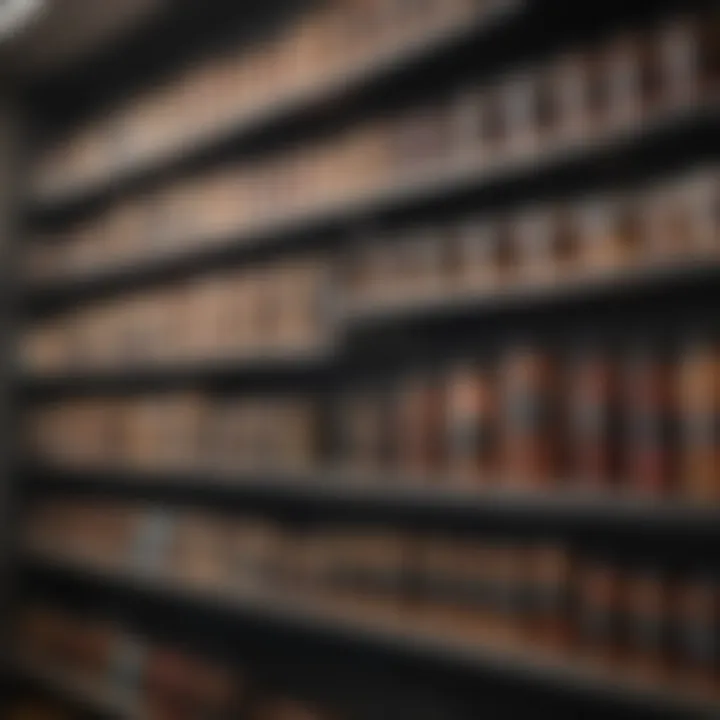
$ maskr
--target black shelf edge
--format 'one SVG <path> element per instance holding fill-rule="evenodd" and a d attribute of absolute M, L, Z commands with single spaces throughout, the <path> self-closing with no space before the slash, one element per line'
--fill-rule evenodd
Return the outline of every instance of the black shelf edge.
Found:
<path fill-rule="evenodd" d="M 348 617 L 333 613 L 323 603 L 321 610 L 313 599 L 294 596 L 291 601 L 280 591 L 233 591 L 220 588 L 205 590 L 127 570 L 108 570 L 63 558 L 55 558 L 29 551 L 22 557 L 29 569 L 62 577 L 81 584 L 99 585 L 107 591 L 129 592 L 142 598 L 175 603 L 220 615 L 224 619 L 242 618 L 285 631 L 298 631 L 322 638 L 327 637 L 357 647 L 404 656 L 423 663 L 437 664 L 480 676 L 489 676 L 523 682 L 593 701 L 618 703 L 627 709 L 657 713 L 659 717 L 718 718 L 720 706 L 716 701 L 695 696 L 658 683 L 651 685 L 625 677 L 612 676 L 585 663 L 525 650 L 508 650 L 467 640 L 443 638 L 416 622 L 410 627 L 400 627 L 379 621 Z"/>
<path fill-rule="evenodd" d="M 489 168 L 482 164 L 464 162 L 459 158 L 443 167 L 434 167 L 405 181 L 401 180 L 332 206 L 317 208 L 204 242 L 186 244 L 182 250 L 151 258 L 139 259 L 113 267 L 81 273 L 54 281 L 29 281 L 22 294 L 25 305 L 30 308 L 68 302 L 152 282 L 160 279 L 236 261 L 244 255 L 285 243 L 294 238 L 298 242 L 314 233 L 342 228 L 387 212 L 401 210 L 468 191 L 493 192 L 524 183 L 536 184 L 602 162 L 606 167 L 610 158 L 620 160 L 673 146 L 684 137 L 713 127 L 720 118 L 720 100 L 713 100 L 696 107 L 669 111 L 647 122 L 594 141 L 581 140 L 561 148 L 551 148 L 539 154 L 505 160 Z"/>
<path fill-rule="evenodd" d="M 314 509 L 320 518 L 331 519 L 348 514 L 362 519 L 387 518 L 405 520 L 423 525 L 499 529 L 519 527 L 524 531 L 590 533 L 600 529 L 611 534 L 639 537 L 643 535 L 684 538 L 717 538 L 720 534 L 720 507 L 685 504 L 675 500 L 657 500 L 606 494 L 600 495 L 580 490 L 549 492 L 493 489 L 472 490 L 442 486 L 438 477 L 432 484 L 413 485 L 409 480 L 392 476 L 369 478 L 337 469 L 221 471 L 211 466 L 171 471 L 158 471 L 103 468 L 73 469 L 27 462 L 22 470 L 27 486 L 40 493 L 60 495 L 76 494 L 196 504 L 230 510 L 249 508 L 294 508 L 302 513 Z"/>
<path fill-rule="evenodd" d="M 395 301 L 359 302 L 349 303 L 342 312 L 342 324 L 347 330 L 428 321 L 438 321 L 471 315 L 473 319 L 517 311 L 537 311 L 578 302 L 582 303 L 622 299 L 663 291 L 694 287 L 701 283 L 715 283 L 720 277 L 720 254 L 714 257 L 699 258 L 688 261 L 669 261 L 650 266 L 583 275 L 580 269 L 572 280 L 554 283 L 518 285 L 481 292 L 467 291 Z"/>
<path fill-rule="evenodd" d="M 119 170 L 111 171 L 105 180 L 81 181 L 60 192 L 44 197 L 40 194 L 33 199 L 32 208 L 37 213 L 57 212 L 65 206 L 77 205 L 122 190 L 138 178 L 190 161 L 215 147 L 254 134 L 266 126 L 273 126 L 324 105 L 339 101 L 376 82 L 389 78 L 400 77 L 426 58 L 467 41 L 479 39 L 522 15 L 526 8 L 526 0 L 496 0 L 493 4 L 476 13 L 464 22 L 458 21 L 425 34 L 368 58 L 346 72 L 340 73 L 310 90 L 305 89 L 254 108 L 238 117 L 230 119 L 221 126 L 201 134 L 190 143 L 181 141 L 165 153 L 138 160 Z"/>
<path fill-rule="evenodd" d="M 95 715 L 120 720 L 141 720 L 143 715 L 135 702 L 126 694 L 118 691 L 107 684 L 103 684 L 95 680 L 83 678 L 61 668 L 52 666 L 21 655 L 17 655 L 9 661 L 12 674 L 21 681 L 35 685 Z"/>
<path fill-rule="evenodd" d="M 336 355 L 335 349 L 324 349 L 301 352 L 276 353 L 263 355 L 217 359 L 129 364 L 117 368 L 77 370 L 53 373 L 20 373 L 19 380 L 20 388 L 32 394 L 41 394 L 59 392 L 99 392 L 103 391 L 161 389 L 199 385 L 214 385 L 246 378 L 251 379 L 286 377 L 291 378 L 317 374 L 326 371 L 332 364 Z"/>

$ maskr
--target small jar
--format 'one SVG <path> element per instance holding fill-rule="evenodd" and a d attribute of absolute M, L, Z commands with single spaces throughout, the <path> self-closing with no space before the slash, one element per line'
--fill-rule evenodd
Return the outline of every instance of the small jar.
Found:
<path fill-rule="evenodd" d="M 655 497 L 666 495 L 672 490 L 675 473 L 674 430 L 673 412 L 675 396 L 671 367 L 659 348 L 640 346 L 632 351 L 627 361 L 624 381 L 626 402 L 625 423 L 625 450 L 627 462 L 626 470 L 631 490 L 645 496 Z"/>
<path fill-rule="evenodd" d="M 570 556 L 564 546 L 552 544 L 544 544 L 527 550 L 527 569 L 528 579 L 524 607 L 531 640 L 549 649 L 561 649 L 567 646 L 569 639 L 568 615 L 570 607 L 570 591 L 571 569 Z"/>
<path fill-rule="evenodd" d="M 361 393 L 351 393 L 341 405 L 339 418 L 341 455 L 341 462 L 353 472 L 368 474 L 378 471 L 387 471 L 389 465 L 392 446 L 392 436 L 388 421 L 388 404 L 382 393 L 372 388 Z"/>
<path fill-rule="evenodd" d="M 690 16 L 675 18 L 660 29 L 655 38 L 657 61 L 660 71 L 660 101 L 663 108 L 675 108 L 697 103 L 713 98 L 720 80 L 720 29 L 717 13 L 710 12 L 706 17 Z"/>
<path fill-rule="evenodd" d="M 627 575 L 624 585 L 624 602 L 625 640 L 632 664 L 637 671 L 661 679 L 668 669 L 670 614 L 670 598 L 668 585 L 661 572 L 653 568 L 635 570 Z"/>
<path fill-rule="evenodd" d="M 676 661 L 678 673 L 684 684 L 693 689 L 708 692 L 716 692 L 720 681 L 720 582 L 716 571 L 701 569 L 678 582 L 674 596 L 673 636 Z"/>
<path fill-rule="evenodd" d="M 554 282 L 557 272 L 554 242 L 556 233 L 555 216 L 551 210 L 543 209 L 537 209 L 525 213 L 518 218 L 515 225 L 515 236 L 519 254 L 520 282 L 524 285 L 546 285 Z"/>
<path fill-rule="evenodd" d="M 424 376 L 414 376 L 403 381 L 397 400 L 396 424 L 398 472 L 410 480 L 427 479 L 440 469 L 443 429 L 442 413 L 443 409 L 442 397 L 439 385 L 435 379 Z"/>
<path fill-rule="evenodd" d="M 452 144 L 451 134 L 452 130 L 450 116 L 442 105 L 414 109 L 408 114 L 391 121 L 389 143 L 391 164 L 394 176 L 403 179 L 410 173 L 427 172 L 439 166 L 449 158 Z"/>
<path fill-rule="evenodd" d="M 643 248 L 642 228 L 635 208 L 630 199 L 604 198 L 597 201 L 585 203 L 577 208 L 576 221 L 578 229 L 579 260 L 588 275 L 603 275 L 619 271 L 636 264 L 641 255 Z"/>
<path fill-rule="evenodd" d="M 446 450 L 449 475 L 452 479 L 464 484 L 486 484 L 492 482 L 497 471 L 497 407 L 493 380 L 489 373 L 480 368 L 464 367 L 454 371 L 448 379 L 446 390 Z"/>
<path fill-rule="evenodd" d="M 596 490 L 611 488 L 617 481 L 619 469 L 620 421 L 621 412 L 619 372 L 614 359 L 607 352 L 589 346 L 576 353 L 570 364 L 567 400 L 567 434 L 569 475 L 581 487 Z"/>
<path fill-rule="evenodd" d="M 713 337 L 700 337 L 686 344 L 679 359 L 677 374 L 681 454 L 680 469 L 681 494 L 688 501 L 700 503 L 720 503 L 720 347 Z"/>
<path fill-rule="evenodd" d="M 517 640 L 522 634 L 523 608 L 523 594 L 526 581 L 525 554 L 522 547 L 505 541 L 494 541 L 488 544 L 486 556 L 489 608 L 495 620 L 492 626 L 497 627 L 498 639 L 507 641 L 508 639 Z"/>
<path fill-rule="evenodd" d="M 596 557 L 582 560 L 576 575 L 575 599 L 576 603 L 576 629 L 578 645 L 582 653 L 602 663 L 616 663 L 620 656 L 621 642 L 622 580 L 620 572 L 609 559 Z"/>
<path fill-rule="evenodd" d="M 642 39 L 632 35 L 623 35 L 616 38 L 602 47 L 591 59 L 591 110 L 593 123 L 603 135 L 615 133 L 636 125 L 642 121 L 651 97 L 655 91 L 652 68 L 652 57 Z"/>
<path fill-rule="evenodd" d="M 429 229 L 413 231 L 406 239 L 399 241 L 398 250 L 404 260 L 401 264 L 402 280 L 402 293 L 408 300 L 437 297 L 443 290 L 448 265 L 447 256 L 448 246 L 445 236 L 439 231 Z"/>
<path fill-rule="evenodd" d="M 498 265 L 498 245 L 499 237 L 496 227 L 490 220 L 469 220 L 461 224 L 453 238 L 455 247 L 454 252 L 457 278 L 460 289 L 483 294 L 489 293 L 500 285 L 500 269 Z"/>
<path fill-rule="evenodd" d="M 691 235 L 692 231 L 692 222 L 690 210 L 673 185 L 665 185 L 654 188 L 639 200 L 642 216 L 642 231 L 645 238 L 646 262 L 666 264 L 686 260 L 692 253 Z"/>
<path fill-rule="evenodd" d="M 712 168 L 700 170 L 681 179 L 676 188 L 677 201 L 683 208 L 683 213 L 687 213 L 687 254 L 716 261 L 720 255 L 720 173 Z"/>
<path fill-rule="evenodd" d="M 506 140 L 507 129 L 503 116 L 499 86 L 486 87 L 463 91 L 454 101 L 451 118 L 455 164 L 481 168 L 491 166 L 502 159 Z"/>
<path fill-rule="evenodd" d="M 539 82 L 533 73 L 528 72 L 511 77 L 503 82 L 499 90 L 499 100 L 501 108 L 502 120 L 505 129 L 503 133 L 504 141 L 501 151 L 507 160 L 522 159 L 537 153 L 539 149 L 539 136 L 540 130 L 538 113 L 540 92 Z"/>
<path fill-rule="evenodd" d="M 555 364 L 551 356 L 539 350 L 519 348 L 507 354 L 503 361 L 501 370 L 502 406 L 501 428 L 504 466 L 503 470 L 508 486 L 528 488 L 550 488 L 555 484 L 557 477 L 558 444 L 556 378 Z"/>
<path fill-rule="evenodd" d="M 550 65 L 545 74 L 539 112 L 542 139 L 551 147 L 566 147 L 589 138 L 594 130 L 590 115 L 590 64 L 585 54 L 574 52 L 564 55 Z"/>

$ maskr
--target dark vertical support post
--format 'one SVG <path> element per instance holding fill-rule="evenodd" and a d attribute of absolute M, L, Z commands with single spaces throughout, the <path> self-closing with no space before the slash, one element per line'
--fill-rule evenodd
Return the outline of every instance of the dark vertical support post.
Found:
<path fill-rule="evenodd" d="M 13 582 L 13 532 L 16 515 L 14 508 L 14 497 L 16 438 L 15 395 L 17 390 L 16 379 L 15 330 L 18 317 L 18 262 L 22 222 L 22 203 L 24 195 L 22 164 L 22 138 L 19 105 L 12 91 L 0 82 L 0 656 L 2 663 L 0 702 L 7 697 L 8 685 L 9 654 L 8 649 L 11 627 L 9 620 L 12 602 Z"/>

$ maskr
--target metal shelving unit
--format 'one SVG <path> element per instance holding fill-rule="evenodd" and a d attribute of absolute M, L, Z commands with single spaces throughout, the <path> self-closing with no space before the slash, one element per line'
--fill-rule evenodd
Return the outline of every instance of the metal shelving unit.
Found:
<path fill-rule="evenodd" d="M 511 649 L 476 642 L 462 634 L 442 635 L 417 620 L 398 626 L 380 615 L 369 619 L 350 615 L 317 598 L 294 595 L 291 600 L 281 591 L 216 589 L 209 591 L 130 571 L 106 571 L 63 560 L 30 554 L 26 559 L 36 572 L 62 575 L 73 583 L 96 589 L 181 604 L 188 612 L 205 612 L 225 618 L 323 637 L 329 637 L 346 646 L 354 646 L 412 658 L 429 665 L 446 665 L 478 677 L 509 678 L 517 682 L 543 686 L 564 694 L 582 696 L 587 703 L 609 704 L 620 711 L 650 713 L 657 718 L 715 718 L 720 710 L 720 699 L 690 694 L 667 685 L 628 676 L 621 678 L 606 669 L 586 662 L 569 661 L 556 652 L 533 652 L 517 647 Z"/>
<path fill-rule="evenodd" d="M 602 537 L 616 542 L 638 542 L 676 550 L 685 546 L 713 548 L 720 538 L 720 509 L 559 489 L 556 494 L 456 488 L 444 477 L 422 483 L 380 472 L 352 473 L 339 468 L 230 469 L 212 465 L 162 470 L 52 467 L 29 457 L 16 463 L 12 444 L 14 417 L 8 416 L 1 455 L 5 480 L 0 489 L 0 527 L 5 535 L 16 506 L 8 491 L 22 489 L 23 501 L 43 497 L 95 497 L 157 501 L 165 506 L 211 507 L 227 513 L 259 510 L 269 514 L 345 522 L 374 521 L 421 528 L 559 536 L 580 543 Z M 324 236 L 334 248 L 363 228 L 465 201 L 477 211 L 490 211 L 507 200 L 529 202 L 550 187 L 570 195 L 610 183 L 628 167 L 636 166 L 631 177 L 654 174 L 657 157 L 668 154 L 673 168 L 690 147 L 696 160 L 705 142 L 711 157 L 718 157 L 716 133 L 720 104 L 716 97 L 701 106 L 678 109 L 595 142 L 580 141 L 493 165 L 464 157 L 331 205 L 311 207 L 215 238 L 200 238 L 177 251 L 18 287 L 10 283 L 1 291 L 21 317 L 38 317 L 90 301 L 252 260 L 258 253 L 296 251 Z M 172 608 L 191 626 L 199 615 L 220 627 L 238 624 L 273 638 L 266 643 L 281 655 L 287 640 L 302 635 L 320 655 L 339 645 L 343 660 L 363 652 L 372 664 L 388 655 L 410 664 L 425 682 L 436 671 L 500 685 L 550 693 L 557 709 L 572 705 L 578 717 L 612 706 L 619 718 L 714 718 L 720 716 L 720 699 L 704 700 L 664 685 L 633 682 L 571 660 L 511 651 L 418 628 L 364 620 L 332 612 L 332 608 L 275 593 L 206 592 L 131 572 L 102 571 L 20 550 L 14 561 L 21 588 L 51 585 L 54 592 L 87 595 L 113 606 Z M 319 351 L 214 360 L 153 363 L 46 375 L 21 373 L 6 355 L 0 385 L 13 412 L 23 409 L 15 404 L 76 394 L 133 393 L 191 386 L 208 388 L 338 381 L 348 369 L 344 343 L 367 331 L 380 334 L 427 324 L 438 328 L 462 318 L 476 331 L 485 321 L 512 324 L 514 313 L 554 315 L 575 307 L 697 294 L 716 285 L 720 267 L 715 261 L 645 269 L 552 287 L 518 288 L 499 293 L 461 294 L 374 306 L 337 303 L 340 344 Z M 265 131 L 279 132 L 363 97 L 374 107 L 388 90 L 422 74 L 438 58 L 492 39 L 496 33 L 542 33 L 541 11 L 522 0 L 506 0 L 490 15 L 394 48 L 313 89 L 271 102 L 198 137 L 192 144 L 125 166 L 97 183 L 74 186 L 51 198 L 30 198 L 26 220 L 48 226 L 176 173 L 221 159 L 230 145 L 250 148 Z M 100 715 L 137 719 L 137 707 L 124 695 L 19 657 L 10 661 L 15 673 Z M 13 227 L 3 248 L 3 280 L 12 280 L 19 228 Z M 14 317 L 1 317 L 6 348 L 12 345 Z M 609 3 L 606 12 L 624 18 L 623 3 Z M 13 553 L 4 553 L 0 570 L 4 576 Z M 12 538 L 4 536 L 1 549 L 12 548 Z"/>

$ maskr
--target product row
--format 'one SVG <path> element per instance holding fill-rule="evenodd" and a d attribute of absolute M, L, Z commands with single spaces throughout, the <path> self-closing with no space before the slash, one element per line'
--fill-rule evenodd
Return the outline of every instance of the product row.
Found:
<path fill-rule="evenodd" d="M 63 232 L 61 238 L 48 238 L 48 252 L 59 257 L 39 260 L 36 265 L 67 270 L 121 258 L 126 260 L 177 251 L 202 243 L 222 242 L 240 235 L 269 232 L 356 204 L 383 202 L 399 188 L 474 178 L 516 162 L 532 167 L 546 154 L 580 145 L 611 141 L 615 136 L 680 104 L 694 107 L 714 89 L 718 79 L 717 58 L 707 67 L 720 42 L 705 46 L 705 40 L 718 32 L 715 17 L 674 23 L 643 38 L 618 38 L 587 54 L 563 57 L 548 67 L 515 71 L 512 75 L 398 115 L 372 120 L 327 138 L 198 177 L 181 180 L 94 217 L 87 226 Z M 646 57 L 655 58 L 652 93 L 647 87 Z M 62 257 L 69 241 L 68 257 Z"/>
<path fill-rule="evenodd" d="M 150 720 L 194 720 L 198 718 L 229 720 L 241 717 L 251 720 L 328 720 L 340 717 L 308 703 L 266 693 L 254 682 L 251 674 L 176 648 L 151 643 L 111 621 L 88 617 L 44 604 L 30 604 L 19 613 L 15 631 L 15 643 L 19 655 L 42 667 L 111 689 L 114 696 L 126 698 L 133 713 L 130 717 L 141 717 Z"/>
<path fill-rule="evenodd" d="M 494 646 L 501 640 L 531 651 L 613 660 L 622 674 L 622 660 L 716 692 L 720 665 L 720 580 L 712 563 L 690 567 L 683 563 L 666 567 L 655 558 L 650 561 L 621 552 L 585 552 L 554 541 L 524 541 L 453 536 L 373 527 L 296 527 L 253 518 L 235 519 L 199 514 L 173 514 L 144 507 L 63 506 L 55 504 L 37 508 L 26 524 L 26 541 L 35 553 L 108 571 L 135 572 L 197 591 L 286 601 L 290 592 L 296 608 L 309 608 L 322 617 L 341 617 L 347 620 L 374 619 L 396 629 L 437 637 Z"/>
<path fill-rule="evenodd" d="M 323 470 L 333 467 L 366 479 L 395 477 L 400 484 L 446 483 L 457 487 L 565 492 L 592 491 L 652 497 L 666 496 L 694 503 L 720 502 L 720 347 L 713 337 L 699 335 L 670 352 L 652 342 L 636 344 L 619 352 L 592 343 L 562 352 L 522 345 L 503 351 L 494 362 L 465 362 L 440 370 L 414 373 L 382 382 L 365 382 L 340 390 L 331 397 L 213 397 L 196 394 L 66 400 L 34 407 L 26 419 L 27 443 L 31 456 L 62 466 L 155 468 Z"/>
<path fill-rule="evenodd" d="M 334 0 L 304 11 L 263 40 L 199 61 L 169 81 L 132 98 L 56 144 L 38 159 L 34 180 L 35 194 L 51 198 L 77 186 L 84 186 L 183 149 L 189 143 L 201 141 L 285 103 L 301 102 L 352 78 L 354 74 L 371 73 L 379 61 L 391 62 L 421 44 L 462 29 L 471 22 L 479 22 L 505 3 L 501 0 L 426 0 L 409 4 L 396 0 Z"/>
<path fill-rule="evenodd" d="M 368 239 L 341 256 L 337 269 L 329 257 L 314 257 L 195 278 L 173 287 L 133 294 L 57 316 L 25 332 L 22 355 L 28 368 L 37 372 L 100 367 L 138 362 L 255 357 L 320 349 L 332 340 L 336 323 L 343 320 L 342 306 L 355 309 L 463 295 L 501 293 L 541 286 L 558 286 L 637 269 L 720 261 L 720 176 L 715 168 L 689 173 L 639 192 L 612 197 L 600 196 L 578 204 L 541 206 L 500 217 L 464 219 L 458 222 L 408 229 Z"/>
<path fill-rule="evenodd" d="M 319 435 L 321 431 L 316 403 L 309 399 L 277 396 L 250 398 L 236 397 L 210 398 L 195 394 L 169 394 L 132 398 L 96 398 L 64 401 L 40 407 L 30 413 L 27 420 L 28 451 L 32 457 L 67 467 L 161 469 L 223 468 L 299 470 L 317 468 L 321 460 Z"/>
<path fill-rule="evenodd" d="M 273 357 L 325 351 L 330 338 L 329 278 L 326 263 L 318 259 L 305 259 L 192 279 L 182 284 L 145 291 L 92 305 L 54 317 L 26 331 L 20 344 L 24 364 L 29 370 L 40 372 L 102 368 L 152 363 Z"/>
<path fill-rule="evenodd" d="M 595 197 L 575 203 L 543 205 L 500 216 L 468 218 L 441 226 L 426 226 L 370 238 L 349 255 L 344 280 L 354 309 L 427 299 L 504 293 L 540 286 L 561 287 L 604 276 L 615 277 L 626 271 L 720 260 L 720 175 L 714 168 L 688 173 L 643 190 Z"/>

